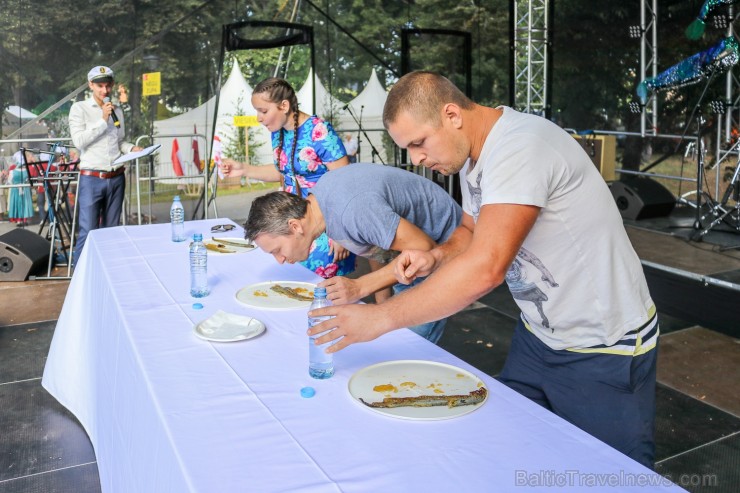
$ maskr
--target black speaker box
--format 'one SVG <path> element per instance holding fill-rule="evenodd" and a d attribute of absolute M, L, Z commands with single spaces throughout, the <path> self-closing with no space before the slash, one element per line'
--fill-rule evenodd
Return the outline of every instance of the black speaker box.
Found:
<path fill-rule="evenodd" d="M 25 281 L 29 276 L 37 273 L 48 264 L 50 247 L 50 242 L 38 235 L 28 230 L 19 228 L 10 231 L 0 236 L 0 281 Z"/>
<path fill-rule="evenodd" d="M 655 217 L 661 217 L 669 215 L 675 206 L 676 200 L 671 192 L 658 182 L 648 177 L 636 176 L 625 180 L 612 182 L 610 188 L 620 213 L 624 219 L 636 220 Z"/>

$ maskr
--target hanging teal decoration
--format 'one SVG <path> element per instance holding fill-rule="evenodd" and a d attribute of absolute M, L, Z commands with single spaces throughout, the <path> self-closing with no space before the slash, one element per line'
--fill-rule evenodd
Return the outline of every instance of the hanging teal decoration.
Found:
<path fill-rule="evenodd" d="M 705 27 L 706 18 L 710 11 L 721 5 L 729 5 L 737 2 L 740 0 L 706 0 L 702 6 L 699 14 L 695 20 L 687 27 L 685 34 L 688 38 L 694 40 L 698 39 L 703 35 Z"/>
<path fill-rule="evenodd" d="M 706 50 L 691 56 L 666 70 L 653 78 L 647 78 L 638 84 L 637 93 L 643 105 L 647 103 L 648 96 L 648 89 L 654 90 L 679 87 L 699 82 L 717 71 L 721 71 L 737 63 L 740 55 L 737 41 L 733 35 L 724 39 L 714 46 Z"/>

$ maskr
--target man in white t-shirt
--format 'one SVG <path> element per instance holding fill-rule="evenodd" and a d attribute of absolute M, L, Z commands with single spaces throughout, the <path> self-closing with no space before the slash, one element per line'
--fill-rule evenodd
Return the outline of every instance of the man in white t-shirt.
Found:
<path fill-rule="evenodd" d="M 396 261 L 397 280 L 407 283 L 419 276 L 430 275 L 426 281 L 381 305 L 329 307 L 312 312 L 312 316 L 335 316 L 310 330 L 311 335 L 334 329 L 317 340 L 319 344 L 340 339 L 329 351 L 336 351 L 356 342 L 368 341 L 397 328 L 451 315 L 506 281 L 522 313 L 500 381 L 650 468 L 654 459 L 655 369 L 658 333 L 657 317 L 639 260 L 630 243 L 608 187 L 575 139 L 548 120 L 505 107 L 491 108 L 477 105 L 445 78 L 430 72 L 413 72 L 402 77 L 389 93 L 384 110 L 384 123 L 395 143 L 408 150 L 412 162 L 447 175 L 460 172 L 464 216 L 458 231 L 469 239 L 462 242 L 455 232 L 448 241 L 429 251 L 403 251 Z"/>
<path fill-rule="evenodd" d="M 349 159 L 350 163 L 356 163 L 358 159 L 358 141 L 350 132 L 345 132 L 343 135 L 343 142 L 347 155 Z"/>

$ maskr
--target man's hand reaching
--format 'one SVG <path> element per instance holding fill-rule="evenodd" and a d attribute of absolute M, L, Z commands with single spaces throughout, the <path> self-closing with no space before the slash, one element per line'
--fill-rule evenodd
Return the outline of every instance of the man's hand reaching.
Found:
<path fill-rule="evenodd" d="M 437 261 L 435 257 L 430 251 L 412 250 L 405 250 L 394 261 L 394 274 L 398 282 L 408 285 L 418 277 L 425 277 L 431 274 L 435 270 Z"/>
<path fill-rule="evenodd" d="M 357 280 L 339 276 L 334 277 L 323 281 L 317 285 L 327 288 L 327 298 L 335 305 L 340 305 L 353 303 L 360 300 L 364 296 L 361 291 L 361 283 Z"/>

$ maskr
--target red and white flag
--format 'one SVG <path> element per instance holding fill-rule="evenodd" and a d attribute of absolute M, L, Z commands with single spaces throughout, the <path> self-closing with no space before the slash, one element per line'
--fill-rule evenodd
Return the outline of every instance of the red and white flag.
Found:
<path fill-rule="evenodd" d="M 200 173 L 203 171 L 203 164 L 200 159 L 199 150 L 199 145 L 197 135 L 197 126 L 194 125 L 194 135 L 192 139 L 193 162 Z"/>
<path fill-rule="evenodd" d="M 214 141 L 212 146 L 213 158 L 213 162 L 216 168 L 219 178 L 224 179 L 225 177 L 221 168 L 222 162 L 222 144 L 219 136 L 214 134 Z"/>
<path fill-rule="evenodd" d="M 173 169 L 177 177 L 178 176 L 184 176 L 182 165 L 181 155 L 178 142 L 176 138 L 173 140 L 171 157 Z"/>

